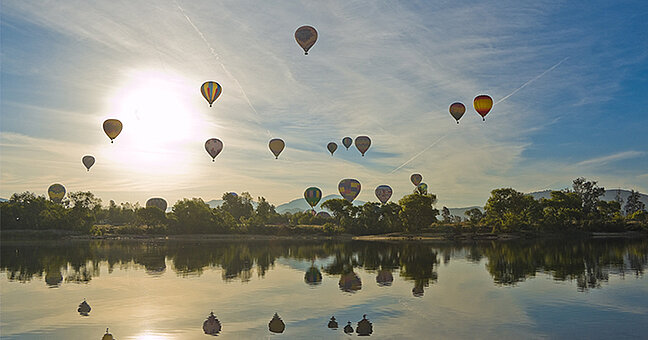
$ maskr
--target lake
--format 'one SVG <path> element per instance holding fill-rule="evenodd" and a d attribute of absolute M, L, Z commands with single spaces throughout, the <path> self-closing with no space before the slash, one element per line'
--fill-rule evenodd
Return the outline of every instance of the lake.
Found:
<path fill-rule="evenodd" d="M 644 274 L 648 263 L 648 240 L 610 239 L 570 239 L 498 241 L 456 244 L 451 243 L 330 241 L 262 241 L 90 240 L 33 242 L 5 241 L 0 246 L 1 277 L 0 334 L 3 339 L 101 339 L 108 327 L 115 339 L 208 339 L 202 324 L 212 311 L 222 326 L 218 336 L 224 338 L 342 338 L 359 336 L 355 329 L 366 313 L 373 338 L 399 339 L 544 338 L 638 338 L 648 336 L 648 280 Z M 268 325 L 276 312 L 286 327 L 281 334 L 271 332 Z M 77 309 L 84 298 L 92 310 L 82 316 Z M 346 335 L 342 329 L 349 321 L 355 332 Z M 332 315 L 338 322 L 337 330 L 327 327 Z"/>

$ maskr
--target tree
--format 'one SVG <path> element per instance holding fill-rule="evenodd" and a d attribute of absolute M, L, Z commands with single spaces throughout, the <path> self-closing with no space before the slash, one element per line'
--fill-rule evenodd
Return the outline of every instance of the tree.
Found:
<path fill-rule="evenodd" d="M 439 211 L 433 207 L 437 200 L 436 195 L 430 194 L 410 194 L 400 199 L 399 204 L 402 210 L 398 213 L 406 230 L 412 232 L 419 231 L 430 226 L 435 221 Z"/>
<path fill-rule="evenodd" d="M 72 223 L 71 229 L 88 232 L 97 219 L 97 215 L 101 210 L 101 199 L 94 196 L 94 194 L 88 191 L 86 192 L 78 191 L 80 192 L 70 192 L 68 195 L 68 200 L 63 203 L 70 209 L 68 213 L 70 217 L 70 223 Z"/>
<path fill-rule="evenodd" d="M 464 213 L 468 218 L 469 222 L 474 225 L 479 223 L 482 219 L 485 216 L 479 208 L 473 208 L 468 210 Z"/>
<path fill-rule="evenodd" d="M 584 214 L 588 214 L 596 211 L 596 206 L 600 196 L 604 195 L 605 191 L 604 187 L 598 187 L 596 181 L 586 181 L 586 178 L 581 177 L 574 180 L 572 185 L 574 193 L 578 194 L 581 199 L 582 203 L 582 210 Z"/>
<path fill-rule="evenodd" d="M 641 201 L 640 200 L 640 193 L 633 190 L 631 190 L 631 192 L 626 201 L 625 207 L 625 212 L 626 216 L 630 216 L 639 211 L 645 211 L 645 204 Z"/>
<path fill-rule="evenodd" d="M 224 226 L 220 225 L 217 225 L 214 220 L 214 216 L 211 208 L 200 198 L 194 198 L 190 199 L 184 199 L 175 203 L 172 209 L 171 216 L 173 222 L 173 226 L 176 232 L 181 233 L 214 233 L 221 232 Z"/>
<path fill-rule="evenodd" d="M 449 210 L 446 206 L 443 206 L 441 214 L 443 219 L 443 222 L 446 223 L 450 223 L 452 222 L 452 218 L 451 214 Z"/>
<path fill-rule="evenodd" d="M 582 203 L 581 196 L 574 192 L 564 191 L 551 191 L 551 199 L 541 199 L 540 203 L 542 210 L 544 227 L 551 229 L 556 229 L 561 230 L 574 228 L 577 222 L 582 220 Z"/>
<path fill-rule="evenodd" d="M 514 230 L 521 227 L 527 227 L 537 223 L 541 211 L 538 203 L 531 195 L 526 195 L 511 188 L 502 188 L 491 191 L 491 196 L 488 200 L 484 208 L 486 212 L 484 222 L 492 226 L 492 232 L 499 230 Z"/>
<path fill-rule="evenodd" d="M 252 203 L 252 198 L 249 193 L 245 192 L 240 195 L 236 195 L 231 193 L 224 193 L 222 197 L 224 201 L 220 208 L 222 210 L 227 212 L 233 216 L 237 221 L 241 221 L 242 218 L 249 218 L 253 215 L 254 209 Z"/>
<path fill-rule="evenodd" d="M 254 221 L 257 224 L 266 224 L 269 220 L 278 216 L 277 212 L 275 211 L 275 207 L 266 201 L 265 197 L 258 197 L 258 204 L 255 212 Z"/>
<path fill-rule="evenodd" d="M 167 224 L 167 220 L 166 213 L 157 207 L 144 207 L 136 210 L 136 224 L 140 225 L 155 226 L 163 225 Z"/>

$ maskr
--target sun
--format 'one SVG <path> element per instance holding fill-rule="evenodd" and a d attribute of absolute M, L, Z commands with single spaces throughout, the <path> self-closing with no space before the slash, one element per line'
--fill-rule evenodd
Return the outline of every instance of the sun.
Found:
<path fill-rule="evenodd" d="M 158 71 L 133 71 L 128 74 L 127 80 L 116 92 L 111 101 L 116 118 L 123 122 L 123 130 L 115 141 L 119 150 L 112 153 L 121 163 L 135 171 L 147 172 L 154 169 L 159 172 L 174 173 L 182 172 L 191 153 L 188 149 L 196 144 L 196 138 L 201 138 L 203 125 L 191 94 L 199 96 L 198 87 L 192 88 L 188 81 L 181 77 Z"/>

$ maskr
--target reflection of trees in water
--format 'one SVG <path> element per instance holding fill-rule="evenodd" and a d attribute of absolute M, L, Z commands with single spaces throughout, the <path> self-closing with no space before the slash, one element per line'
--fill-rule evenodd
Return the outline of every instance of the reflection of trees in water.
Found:
<path fill-rule="evenodd" d="M 49 287 L 59 287 L 63 282 L 86 283 L 99 274 L 100 263 L 107 263 L 109 273 L 116 267 L 125 268 L 142 266 L 149 275 L 159 275 L 167 271 L 166 260 L 172 262 L 172 270 L 179 275 L 199 275 L 207 268 L 222 268 L 223 280 L 250 280 L 254 270 L 260 278 L 274 266 L 276 260 L 282 257 L 307 261 L 329 258 L 330 262 L 322 268 L 322 272 L 335 277 L 353 273 L 355 268 L 361 268 L 376 275 L 376 284 L 387 285 L 394 279 L 390 274 L 398 269 L 400 278 L 414 282 L 413 295 L 422 296 L 424 288 L 437 281 L 437 267 L 442 260 L 446 264 L 451 258 L 464 256 L 468 261 L 477 262 L 485 259 L 487 269 L 496 284 L 513 285 L 541 272 L 549 273 L 556 280 L 575 281 L 580 291 L 595 288 L 608 280 L 610 274 L 641 276 L 648 262 L 648 240 L 609 239 L 573 240 L 555 240 L 542 240 L 474 243 L 467 245 L 458 244 L 392 243 L 362 242 L 315 242 L 273 241 L 269 242 L 179 241 L 105 241 L 3 242 L 0 248 L 0 266 L 10 280 L 26 282 L 35 277 L 43 278 Z"/>
<path fill-rule="evenodd" d="M 549 273 L 556 280 L 575 280 L 580 291 L 600 287 L 602 282 L 607 282 L 610 273 L 624 275 L 629 272 L 637 276 L 643 275 L 643 271 L 648 262 L 648 241 L 644 240 L 609 239 L 575 239 L 573 240 L 550 240 L 507 242 L 493 242 L 484 249 L 484 254 L 487 259 L 486 267 L 496 283 L 506 285 L 510 285 L 523 281 L 528 277 L 532 277 L 539 271 Z"/>

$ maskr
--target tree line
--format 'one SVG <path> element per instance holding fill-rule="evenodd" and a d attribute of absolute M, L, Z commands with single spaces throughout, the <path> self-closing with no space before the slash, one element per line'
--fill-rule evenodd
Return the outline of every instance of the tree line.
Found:
<path fill-rule="evenodd" d="M 321 206 L 332 213 L 331 217 L 318 216 L 312 211 L 279 214 L 264 197 L 258 197 L 255 209 L 252 196 L 245 192 L 239 195 L 224 193 L 222 206 L 212 208 L 200 198 L 183 199 L 176 202 L 168 213 L 156 207 L 144 207 L 126 202 L 119 204 L 111 200 L 107 207 L 102 206 L 102 201 L 90 192 L 72 192 L 59 204 L 30 192 L 16 193 L 7 201 L 0 203 L 0 220 L 3 230 L 65 230 L 76 233 L 99 235 L 115 233 L 120 234 L 277 234 L 293 235 L 297 233 L 331 235 L 345 233 L 357 235 L 379 234 L 395 232 L 504 232 L 531 231 L 535 232 L 648 230 L 648 214 L 638 192 L 632 191 L 625 203 L 618 197 L 613 202 L 599 199 L 606 191 L 594 181 L 576 178 L 571 189 L 551 192 L 550 198 L 537 200 L 530 196 L 510 188 L 493 189 L 483 211 L 476 208 L 467 211 L 464 217 L 451 215 L 447 206 L 440 211 L 436 208 L 437 198 L 434 194 L 417 192 L 404 196 L 396 203 L 368 202 L 358 207 L 343 199 L 333 199 L 323 202 Z"/>

